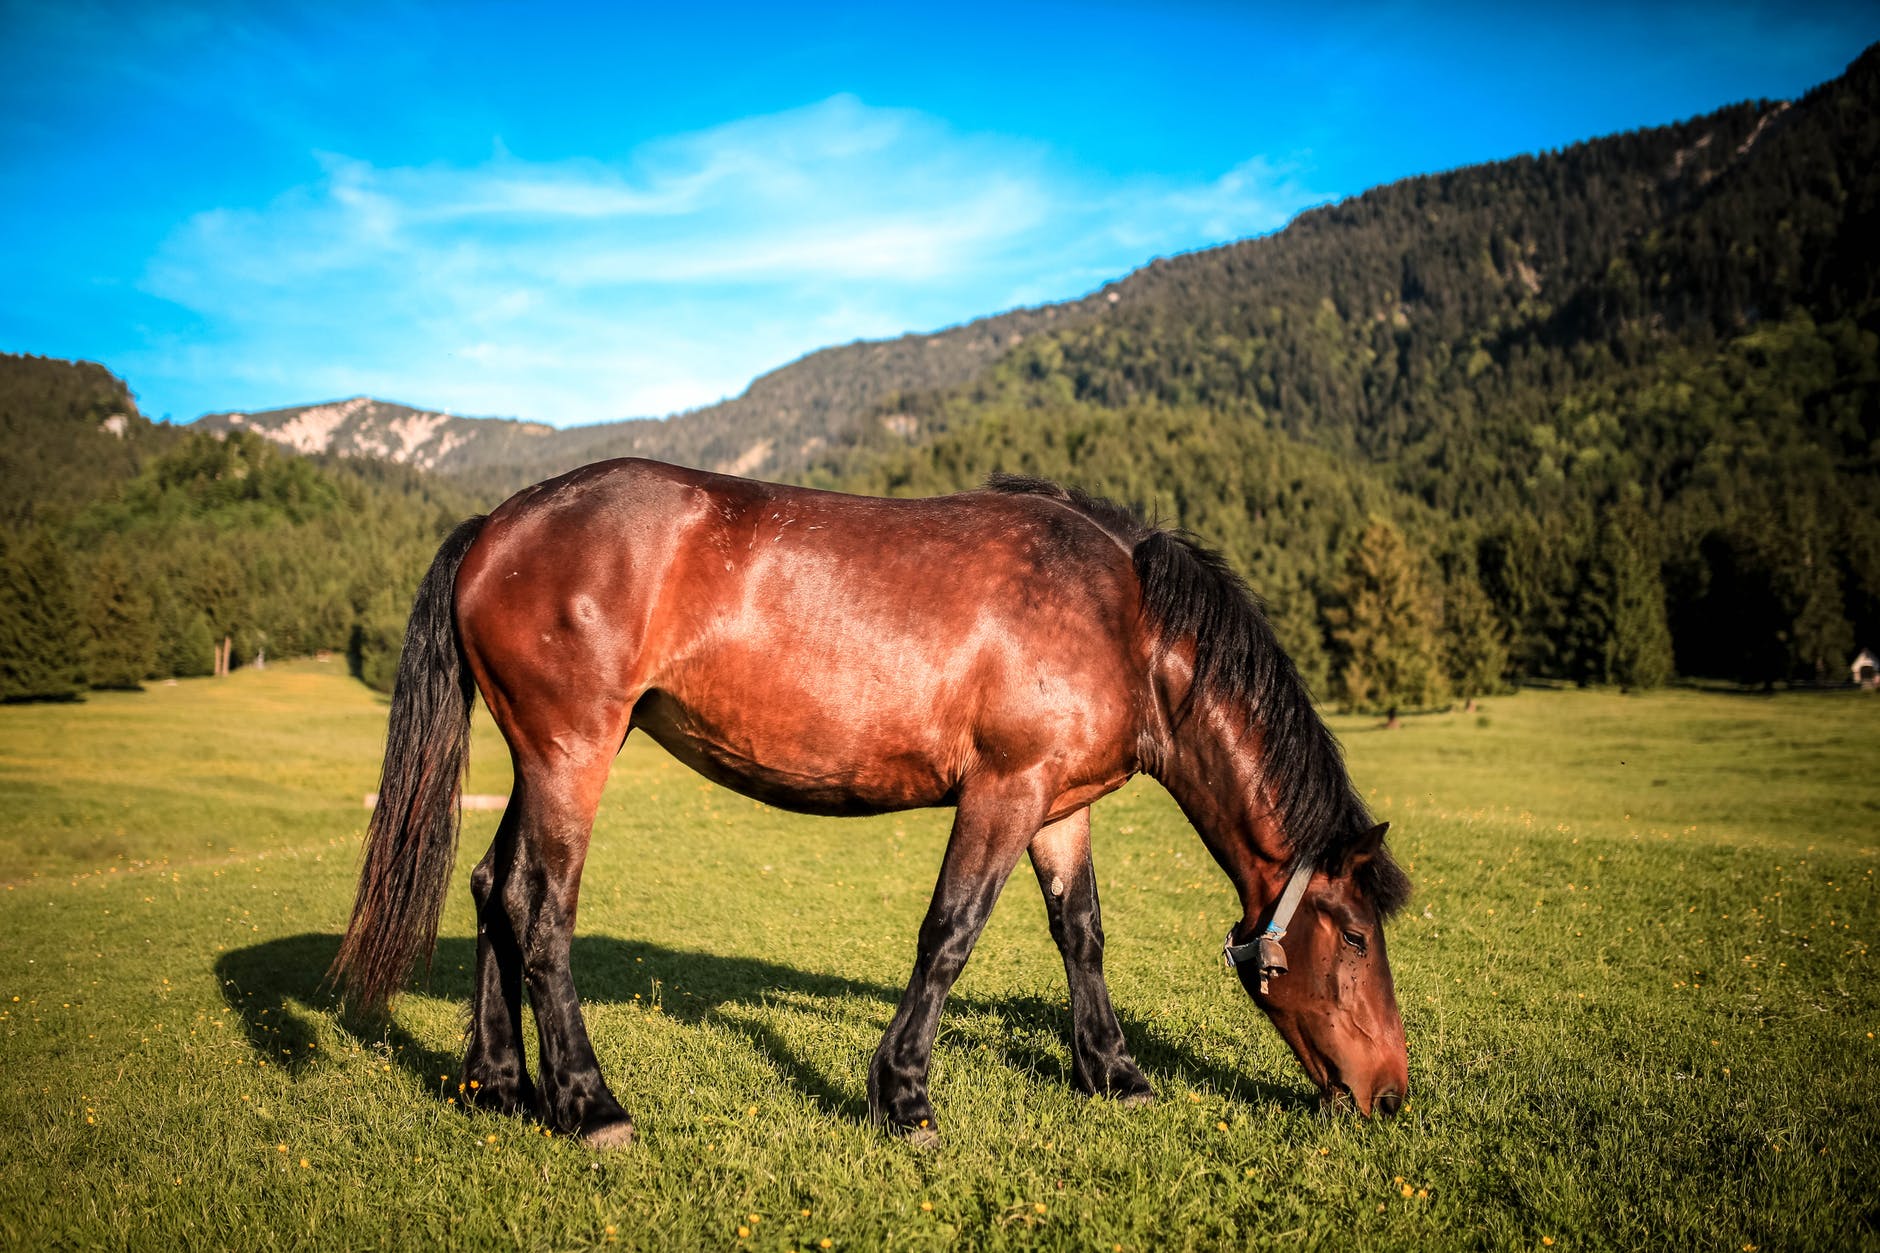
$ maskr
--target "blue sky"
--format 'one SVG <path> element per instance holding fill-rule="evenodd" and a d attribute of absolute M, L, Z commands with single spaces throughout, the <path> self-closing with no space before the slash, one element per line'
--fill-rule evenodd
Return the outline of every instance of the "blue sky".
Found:
<path fill-rule="evenodd" d="M 668 413 L 737 393 L 757 374 L 827 344 L 940 327 L 1017 305 L 1072 298 L 1157 256 L 1274 230 L 1303 208 L 1402 177 L 1687 117 L 1742 98 L 1791 97 L 1836 74 L 1880 33 L 1880 5 L 1451 6 L 1227 3 L 847 7 L 374 3 L 0 3 L 0 350 L 100 360 L 126 378 L 151 417 L 296 404 L 362 393 L 460 412 L 572 423 Z"/>

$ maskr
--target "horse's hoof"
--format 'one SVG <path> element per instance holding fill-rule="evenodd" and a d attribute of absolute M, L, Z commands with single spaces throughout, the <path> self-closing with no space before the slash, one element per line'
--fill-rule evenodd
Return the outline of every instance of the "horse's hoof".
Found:
<path fill-rule="evenodd" d="M 1156 1094 L 1151 1090 L 1139 1090 L 1120 1095 L 1116 1099 L 1118 1104 L 1125 1108 L 1133 1108 L 1146 1107 L 1154 1104 L 1157 1100 Z"/>
<path fill-rule="evenodd" d="M 598 1151 L 628 1147 L 636 1137 L 632 1121 L 623 1119 L 605 1123 L 581 1132 L 580 1137 L 588 1147 Z"/>
<path fill-rule="evenodd" d="M 539 1109 L 537 1097 L 532 1085 L 513 1085 L 502 1087 L 492 1084 L 486 1084 L 473 1087 L 466 1083 L 461 1108 L 466 1112 L 474 1111 L 498 1115 L 531 1118 Z"/>
<path fill-rule="evenodd" d="M 893 1120 L 880 1118 L 874 1122 L 877 1127 L 888 1134 L 900 1138 L 914 1148 L 922 1150 L 936 1150 L 941 1142 L 937 1128 L 931 1118 L 920 1118 L 918 1122 Z"/>
<path fill-rule="evenodd" d="M 941 1138 L 936 1129 L 929 1125 L 906 1129 L 903 1134 L 906 1141 L 912 1148 L 923 1151 L 935 1151 L 941 1146 Z"/>

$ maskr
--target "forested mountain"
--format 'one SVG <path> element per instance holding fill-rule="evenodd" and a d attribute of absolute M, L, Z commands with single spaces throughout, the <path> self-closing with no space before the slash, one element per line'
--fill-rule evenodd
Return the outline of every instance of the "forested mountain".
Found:
<path fill-rule="evenodd" d="M 315 534 L 335 553 L 353 542 L 344 517 L 377 511 L 383 560 L 303 579 L 307 634 L 277 613 L 258 631 L 297 648 L 344 633 L 381 658 L 423 556 L 458 508 L 588 460 L 628 453 L 854 490 L 923 494 L 971 487 L 995 469 L 1047 475 L 1139 503 L 1221 545 L 1271 606 L 1279 631 L 1317 691 L 1357 707 L 1430 707 L 1528 678 L 1648 685 L 1678 674 L 1760 683 L 1835 678 L 1858 644 L 1880 645 L 1880 52 L 1870 49 L 1840 78 L 1791 103 L 1743 103 L 1694 120 L 1393 184 L 1305 214 L 1277 234 L 1159 261 L 1076 303 L 1003 315 L 935 334 L 824 350 L 762 377 L 737 399 L 678 418 L 574 428 L 459 418 L 367 400 L 207 419 L 193 442 L 138 420 L 121 385 L 94 366 L 50 382 L 37 359 L 0 359 L 0 417 L 26 437 L 3 468 L 36 484 L 8 508 L 13 554 L 79 544 L 86 553 L 198 540 L 237 551 L 248 508 L 281 543 Z M 252 433 L 324 458 L 301 483 L 272 461 L 263 502 L 176 505 L 177 473 L 225 446 L 258 466 L 268 447 Z M 56 469 L 98 449 L 92 488 L 70 485 Z M 287 504 L 352 492 L 343 510 Z"/>
<path fill-rule="evenodd" d="M 175 429 L 151 422 L 141 415 L 125 383 L 99 364 L 0 354 L 0 487 L 0 524 L 21 525 L 44 513 L 68 511 L 134 475 L 142 463 L 178 439 Z"/>
<path fill-rule="evenodd" d="M 361 677 L 388 686 L 410 595 L 443 534 L 473 507 L 468 496 L 447 481 L 379 460 L 297 457 L 252 433 L 187 433 L 150 423 L 139 414 L 123 383 L 95 364 L 0 356 L 0 388 L 8 423 L 6 519 L 0 526 L 0 700 L 70 698 L 88 687 L 136 687 L 144 678 L 208 674 L 218 666 L 325 650 L 346 651 Z"/>
<path fill-rule="evenodd" d="M 1435 624 L 1456 601 L 1491 600 L 1513 675 L 1644 683 L 1671 670 L 1758 682 L 1833 676 L 1859 642 L 1880 637 L 1880 112 L 1880 50 L 1869 50 L 1844 76 L 1793 104 L 1741 105 L 1689 122 L 1392 185 L 1302 216 L 1277 235 L 1154 263 L 1118 287 L 1129 298 L 1084 324 L 1032 337 L 968 386 L 890 398 L 930 434 L 910 448 L 872 432 L 813 467 L 812 478 L 861 489 L 926 492 L 966 485 L 995 467 L 1054 476 L 1150 502 L 1220 543 L 1253 575 L 1310 675 L 1350 697 L 1361 689 L 1333 625 L 1350 593 L 1344 556 L 1376 513 L 1412 535 Z"/>
<path fill-rule="evenodd" d="M 778 480 L 799 477 L 807 465 L 830 447 L 858 441 L 857 423 L 881 421 L 872 411 L 884 395 L 912 388 L 934 389 L 966 382 L 1031 334 L 1076 321 L 1115 303 L 1108 288 L 1076 302 L 1005 313 L 946 330 L 824 349 L 759 377 L 741 396 L 666 420 L 642 419 L 556 429 L 541 423 L 462 417 L 363 397 L 261 412 L 210 414 L 191 425 L 206 432 L 250 429 L 299 452 L 382 458 L 451 475 L 498 499 L 519 488 L 587 462 L 621 456 L 640 456 Z M 889 420 L 888 428 L 909 432 L 908 423 Z"/>

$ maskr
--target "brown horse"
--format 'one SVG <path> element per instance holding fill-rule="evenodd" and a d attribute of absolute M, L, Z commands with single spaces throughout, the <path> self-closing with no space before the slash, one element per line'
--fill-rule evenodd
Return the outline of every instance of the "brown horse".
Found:
<path fill-rule="evenodd" d="M 867 1073 L 871 1114 L 879 1124 L 924 1143 L 936 1134 L 926 1077 L 941 1008 L 1017 859 L 1028 850 L 1071 987 L 1073 1079 L 1082 1091 L 1142 1102 L 1153 1092 L 1127 1050 L 1102 974 L 1103 936 L 1089 842 L 1089 805 L 1143 771 L 1165 784 L 1237 890 L 1242 912 L 1227 941 L 1243 982 L 1297 1055 L 1328 1106 L 1395 1113 L 1407 1089 L 1406 1051 L 1380 924 L 1409 890 L 1348 778 L 1337 747 L 1252 597 L 1219 556 L 1118 506 L 1034 480 L 997 478 L 984 490 L 928 500 L 875 499 L 765 484 L 633 459 L 591 465 L 523 491 L 447 539 L 418 592 L 397 676 L 378 807 L 372 816 L 357 904 L 335 966 L 360 1004 L 380 1007 L 432 948 L 452 863 L 473 683 L 512 749 L 516 783 L 493 844 L 471 877 L 480 926 L 464 1081 L 479 1107 L 530 1113 L 599 1145 L 630 1140 L 632 1123 L 601 1077 L 570 976 L 569 951 L 590 830 L 612 759 L 635 727 L 706 777 L 775 806 L 832 816 L 951 805 L 957 813 L 906 991 Z M 525 987 L 538 1023 L 539 1089 L 523 1067 L 521 1008 Z"/>

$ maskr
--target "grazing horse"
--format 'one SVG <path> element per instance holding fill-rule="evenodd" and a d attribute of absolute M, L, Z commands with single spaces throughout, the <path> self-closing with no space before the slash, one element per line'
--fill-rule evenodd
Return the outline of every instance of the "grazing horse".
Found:
<path fill-rule="evenodd" d="M 357 1004 L 380 1008 L 432 948 L 452 865 L 473 688 L 482 694 L 513 754 L 515 785 L 492 846 L 472 874 L 479 938 L 464 1079 L 477 1106 L 536 1115 L 599 1146 L 629 1141 L 633 1123 L 600 1076 L 568 964 L 580 879 L 602 786 L 625 737 L 637 727 L 705 777 L 773 806 L 832 816 L 950 805 L 957 812 L 905 993 L 867 1072 L 875 1123 L 922 1143 L 936 1138 L 926 1078 L 941 1008 L 1018 858 L 1028 850 L 1071 987 L 1073 1080 L 1080 1090 L 1133 1102 L 1154 1099 L 1123 1038 L 1102 973 L 1103 936 L 1089 840 L 1091 804 L 1143 771 L 1167 787 L 1237 891 L 1241 911 L 1224 951 L 1331 1107 L 1395 1113 L 1407 1090 L 1406 1048 L 1380 926 L 1409 888 L 1347 776 L 1338 748 L 1248 590 L 1215 552 L 1116 505 L 1041 481 L 1000 476 L 982 490 L 933 499 L 890 500 L 792 488 L 626 458 L 587 466 L 527 489 L 447 538 L 418 591 L 395 681 L 379 802 L 371 818 L 356 908 L 334 966 Z M 524 1070 L 521 1011 L 525 987 L 539 1029 L 539 1081 Z"/>

